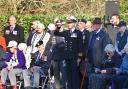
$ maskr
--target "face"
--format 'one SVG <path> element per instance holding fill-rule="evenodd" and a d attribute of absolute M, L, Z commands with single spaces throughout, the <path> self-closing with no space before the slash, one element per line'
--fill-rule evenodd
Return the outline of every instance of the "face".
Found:
<path fill-rule="evenodd" d="M 91 29 L 92 28 L 92 24 L 91 21 L 87 21 L 86 25 L 86 29 Z"/>
<path fill-rule="evenodd" d="M 36 30 L 38 33 L 42 33 L 43 31 L 43 29 L 38 27 L 37 26 Z"/>
<path fill-rule="evenodd" d="M 112 51 L 106 51 L 106 54 L 110 57 L 112 57 L 114 54 L 114 52 Z"/>
<path fill-rule="evenodd" d="M 100 29 L 101 25 L 102 24 L 93 24 L 92 29 L 95 31 Z"/>
<path fill-rule="evenodd" d="M 114 24 L 112 25 L 117 25 L 119 22 L 119 16 L 115 15 L 113 15 L 110 19 L 110 23 Z"/>
<path fill-rule="evenodd" d="M 119 32 L 123 33 L 125 31 L 126 27 L 124 26 L 123 26 L 119 28 Z"/>
<path fill-rule="evenodd" d="M 13 47 L 9 47 L 9 51 L 12 53 L 14 53 L 15 48 Z"/>
<path fill-rule="evenodd" d="M 80 22 L 79 21 L 78 26 L 80 30 L 82 29 L 85 29 L 86 28 L 86 24 L 82 22 Z"/>
<path fill-rule="evenodd" d="M 9 20 L 9 25 L 15 25 L 16 23 L 16 18 L 14 17 L 10 17 Z"/>
<path fill-rule="evenodd" d="M 43 44 L 37 47 L 38 51 L 40 51 L 44 50 L 44 45 Z"/>
<path fill-rule="evenodd" d="M 32 22 L 31 28 L 32 27 L 34 29 L 38 28 L 37 27 L 37 23 L 36 22 Z"/>
<path fill-rule="evenodd" d="M 69 29 L 71 29 L 75 27 L 75 23 L 69 23 L 67 24 Z"/>
<path fill-rule="evenodd" d="M 63 25 L 60 21 L 59 23 L 56 23 L 57 26 L 60 27 Z"/>

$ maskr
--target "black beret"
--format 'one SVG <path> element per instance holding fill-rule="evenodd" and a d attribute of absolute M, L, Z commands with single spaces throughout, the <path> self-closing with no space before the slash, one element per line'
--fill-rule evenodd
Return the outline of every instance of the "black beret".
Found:
<path fill-rule="evenodd" d="M 79 19 L 78 22 L 80 22 L 87 23 L 86 19 Z"/>
<path fill-rule="evenodd" d="M 43 41 L 41 40 L 36 44 L 36 48 L 37 47 L 43 44 Z"/>
<path fill-rule="evenodd" d="M 74 23 L 78 22 L 74 19 L 71 19 L 67 20 L 68 25 L 70 23 Z"/>

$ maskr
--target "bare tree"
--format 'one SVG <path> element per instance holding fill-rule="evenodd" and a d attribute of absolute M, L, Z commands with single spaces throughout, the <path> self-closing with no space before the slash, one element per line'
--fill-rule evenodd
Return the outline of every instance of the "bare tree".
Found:
<path fill-rule="evenodd" d="M 94 16 L 103 16 L 104 14 L 104 0 L 1 0 L 0 5 L 0 9 L 2 12 L 0 13 L 9 13 L 13 14 L 22 13 L 40 13 L 47 14 L 52 13 L 69 14 L 79 15 Z"/>

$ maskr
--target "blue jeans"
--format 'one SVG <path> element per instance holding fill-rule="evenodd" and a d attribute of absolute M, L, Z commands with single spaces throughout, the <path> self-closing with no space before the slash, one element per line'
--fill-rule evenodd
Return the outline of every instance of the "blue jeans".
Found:
<path fill-rule="evenodd" d="M 32 82 L 33 87 L 39 88 L 40 75 L 43 75 L 44 73 L 44 72 L 41 68 L 37 67 L 33 68 L 32 74 L 32 78 L 33 84 Z"/>

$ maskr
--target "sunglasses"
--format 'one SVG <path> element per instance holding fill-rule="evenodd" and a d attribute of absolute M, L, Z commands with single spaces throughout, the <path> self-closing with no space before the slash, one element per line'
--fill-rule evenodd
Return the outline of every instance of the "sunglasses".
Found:
<path fill-rule="evenodd" d="M 107 56 L 108 55 L 112 54 L 110 52 L 106 52 Z"/>
<path fill-rule="evenodd" d="M 13 47 L 8 47 L 10 49 Z"/>

